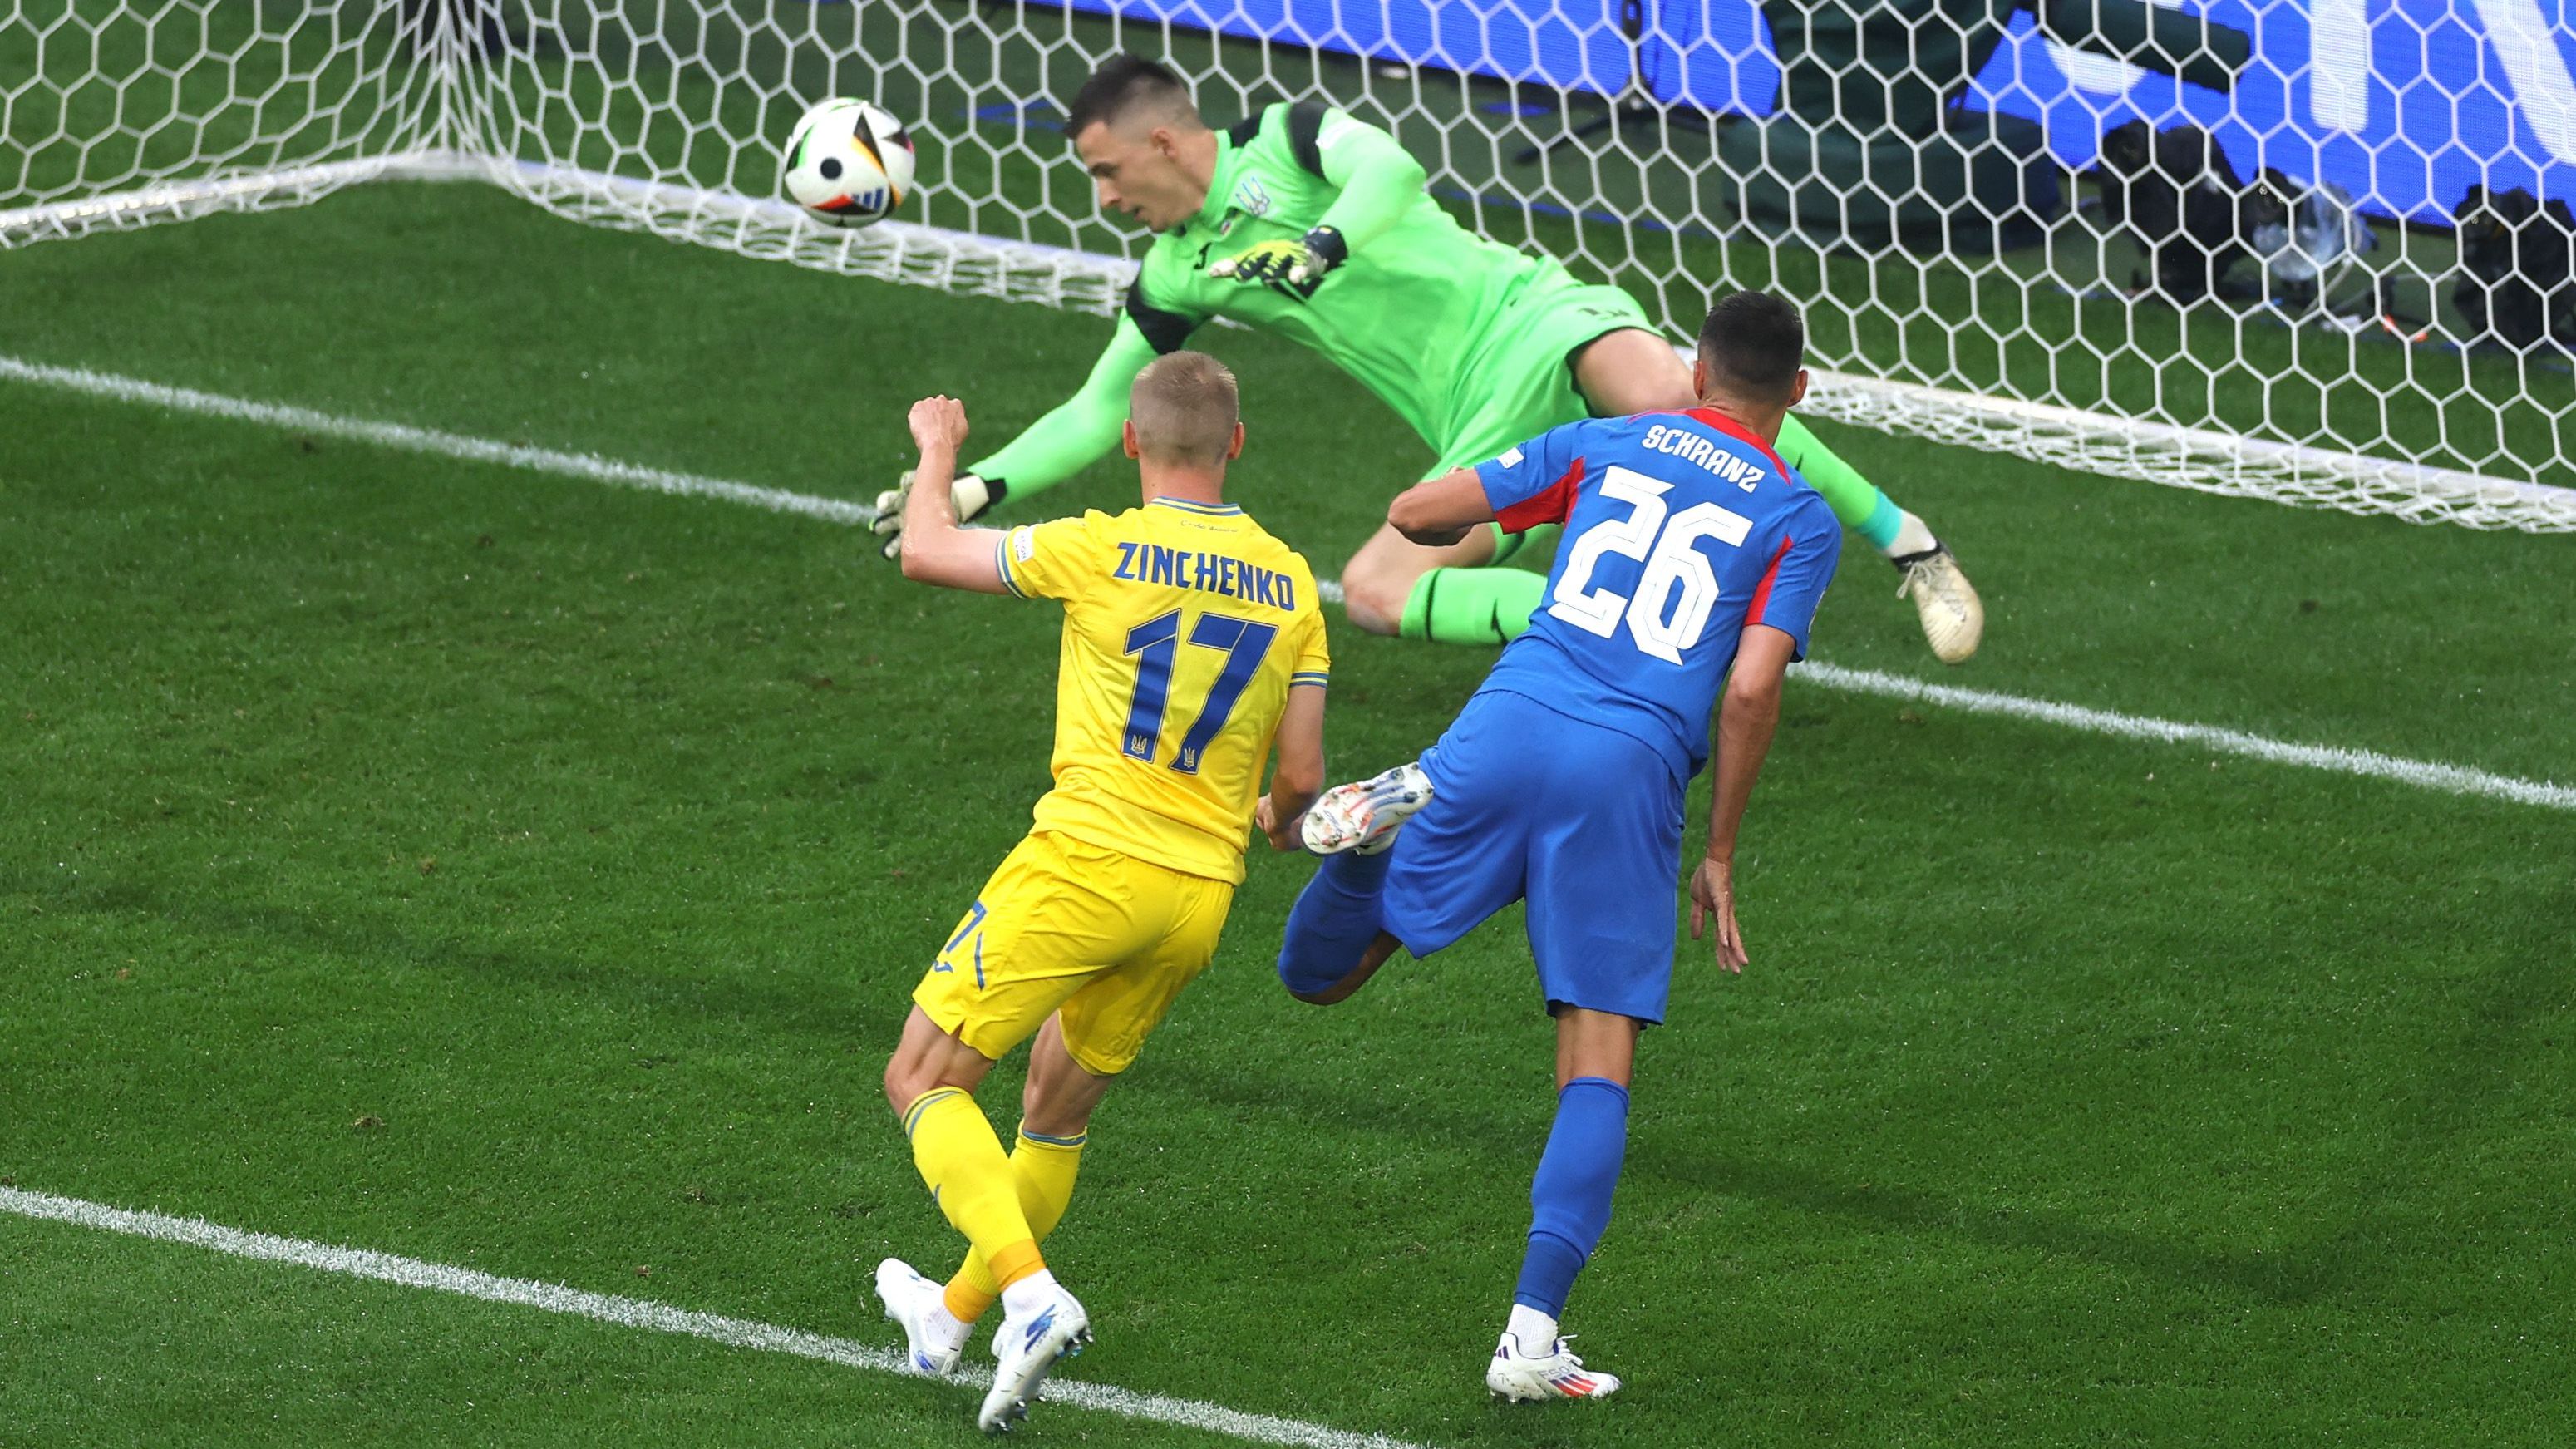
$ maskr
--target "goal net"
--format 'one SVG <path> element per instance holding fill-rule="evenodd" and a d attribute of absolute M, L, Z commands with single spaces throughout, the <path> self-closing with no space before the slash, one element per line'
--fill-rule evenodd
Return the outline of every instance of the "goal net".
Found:
<path fill-rule="evenodd" d="M 1679 340 L 1718 288 L 1766 285 L 1806 307 L 1819 379 L 1809 409 L 1844 421 L 2162 484 L 2471 526 L 2576 532 L 2576 239 L 2563 201 L 2576 193 L 2576 26 L 2549 0 L 1933 0 L 1897 10 L 1868 0 L 866 0 L 342 0 L 0 0 L 0 247 L 224 210 L 291 205 L 370 179 L 477 177 L 574 219 L 866 276 L 1107 312 L 1125 288 L 1140 238 L 1103 222 L 1061 132 L 1059 105 L 1101 59 L 1122 48 L 1165 57 L 1219 124 L 1277 99 L 1324 101 L 1393 130 L 1430 170 L 1433 192 L 1477 230 L 1630 288 Z M 848 233 L 812 225 L 776 199 L 777 144 L 808 104 L 833 94 L 870 97 L 914 123 L 922 186 L 899 220 Z"/>

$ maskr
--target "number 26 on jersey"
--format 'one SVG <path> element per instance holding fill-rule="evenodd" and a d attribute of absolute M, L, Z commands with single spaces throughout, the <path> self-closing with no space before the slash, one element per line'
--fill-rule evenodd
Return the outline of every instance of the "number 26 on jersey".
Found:
<path fill-rule="evenodd" d="M 1631 469 L 1614 465 L 1606 470 L 1599 490 L 1603 497 L 1631 504 L 1629 516 L 1595 524 L 1570 541 L 1566 563 L 1547 610 L 1551 616 L 1603 638 L 1615 638 L 1623 618 L 1635 646 L 1650 656 L 1677 664 L 1703 634 L 1720 592 L 1714 568 L 1696 545 L 1711 537 L 1740 548 L 1752 528 L 1750 519 L 1714 503 L 1704 501 L 1672 514 L 1663 496 L 1672 485 Z M 1623 596 L 1608 586 L 1593 587 L 1593 576 L 1606 557 L 1625 557 L 1644 565 L 1632 596 Z"/>

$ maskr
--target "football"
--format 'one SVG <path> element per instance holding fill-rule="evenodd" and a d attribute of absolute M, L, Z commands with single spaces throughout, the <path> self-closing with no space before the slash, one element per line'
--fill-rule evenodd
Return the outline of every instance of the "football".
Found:
<path fill-rule="evenodd" d="M 913 188 L 915 149 L 906 128 L 888 112 L 870 102 L 836 97 L 808 109 L 792 131 L 783 152 L 782 186 L 788 198 L 816 221 L 839 227 L 863 226 L 878 221 L 899 205 Z"/>

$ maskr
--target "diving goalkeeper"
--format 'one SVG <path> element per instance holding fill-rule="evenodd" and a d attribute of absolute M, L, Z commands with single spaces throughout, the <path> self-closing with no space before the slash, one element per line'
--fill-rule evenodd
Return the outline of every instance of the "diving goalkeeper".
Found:
<path fill-rule="evenodd" d="M 1325 354 L 1395 409 L 1437 455 L 1424 477 L 1437 478 L 1569 421 L 1695 406 L 1689 371 L 1632 298 L 1614 287 L 1582 284 L 1554 262 L 1468 233 L 1426 194 L 1426 172 L 1389 133 L 1320 106 L 1276 104 L 1220 132 L 1205 125 L 1180 77 L 1152 60 L 1120 54 L 1099 67 L 1069 106 L 1065 130 L 1095 184 L 1100 207 L 1156 231 L 1107 348 L 1078 393 L 953 480 L 957 516 L 969 519 L 1008 497 L 1029 497 L 1089 465 L 1118 444 L 1131 381 L 1155 356 L 1179 350 L 1197 328 L 1218 316 L 1276 331 Z M 1508 537 L 1489 527 L 1445 548 L 1414 544 L 1384 525 L 1344 567 L 1345 610 L 1369 632 L 1458 643 L 1500 644 L 1520 634 L 1541 602 L 1546 579 L 1523 568 L 1490 569 L 1553 528 Z M 1896 565 L 1935 655 L 1954 664 L 1975 652 L 1984 626 L 1981 602 L 1955 561 L 1919 518 L 1895 505 L 1791 417 L 1778 436 L 1777 453 L 1822 494 L 1841 523 L 1863 535 Z M 878 532 L 898 532 L 909 477 L 879 500 Z"/>

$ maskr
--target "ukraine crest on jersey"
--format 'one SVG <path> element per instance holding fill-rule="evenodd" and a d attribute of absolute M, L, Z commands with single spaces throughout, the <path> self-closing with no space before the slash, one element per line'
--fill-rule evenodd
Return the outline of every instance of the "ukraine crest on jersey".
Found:
<path fill-rule="evenodd" d="M 1309 565 L 1235 506 L 1161 499 L 1115 516 L 1099 512 L 1011 530 L 996 544 L 1003 582 L 1019 596 L 1055 598 L 1064 604 L 1051 790 L 1035 807 L 1033 825 L 1190 874 L 1239 883 L 1253 808 L 1291 686 L 1324 684 L 1330 671 L 1324 622 Z"/>

